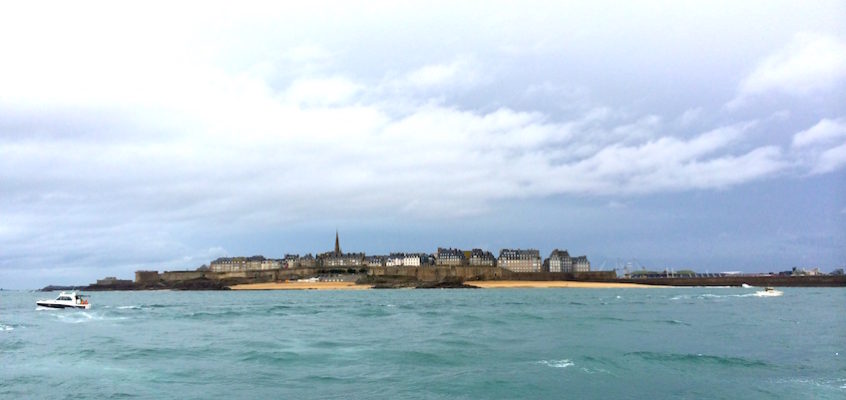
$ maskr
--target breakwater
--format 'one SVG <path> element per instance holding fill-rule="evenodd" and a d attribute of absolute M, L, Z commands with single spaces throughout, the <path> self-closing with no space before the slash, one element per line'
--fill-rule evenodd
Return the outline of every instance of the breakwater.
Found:
<path fill-rule="evenodd" d="M 654 285 L 673 286 L 740 286 L 744 284 L 755 286 L 805 287 L 841 287 L 846 286 L 846 275 L 824 275 L 802 276 L 768 275 L 760 276 L 737 276 L 678 278 L 651 278 L 617 279 L 613 281 L 618 282 Z"/>
<path fill-rule="evenodd" d="M 152 271 L 137 271 L 134 284 L 147 287 L 158 284 L 171 285 L 178 282 L 204 280 L 222 282 L 229 284 L 260 283 L 302 279 L 328 274 L 356 273 L 372 277 L 400 277 L 421 282 L 430 283 L 453 281 L 506 280 L 546 281 L 558 280 L 601 281 L 613 280 L 617 277 L 614 271 L 600 271 L 576 273 L 553 273 L 549 272 L 527 273 L 520 273 L 497 267 L 475 266 L 458 266 L 390 267 L 380 266 L 376 267 L 363 267 L 359 269 L 304 268 L 224 272 L 198 271 L 167 271 L 159 273 Z"/>

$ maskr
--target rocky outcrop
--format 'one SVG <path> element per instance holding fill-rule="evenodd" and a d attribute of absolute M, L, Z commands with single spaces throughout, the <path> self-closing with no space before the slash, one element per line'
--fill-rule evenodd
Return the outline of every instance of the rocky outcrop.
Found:
<path fill-rule="evenodd" d="M 370 275 L 362 278 L 356 281 L 357 284 L 363 284 L 372 285 L 374 289 L 393 289 L 404 288 L 427 289 L 467 288 L 478 288 L 474 286 L 464 284 L 462 280 L 457 278 L 448 278 L 438 281 L 422 281 L 410 276 L 400 275 L 382 275 L 376 276 Z"/>

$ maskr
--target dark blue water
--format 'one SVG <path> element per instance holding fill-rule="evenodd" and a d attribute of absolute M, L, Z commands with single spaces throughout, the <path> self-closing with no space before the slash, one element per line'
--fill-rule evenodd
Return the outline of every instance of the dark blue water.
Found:
<path fill-rule="evenodd" d="M 89 311 L 36 310 L 35 301 L 52 294 L 0 291 L 0 398 L 118 398 L 384 398 L 444 399 L 585 398 L 704 398 L 845 399 L 846 389 L 846 288 L 784 288 L 782 297 L 759 297 L 754 288 L 664 288 L 656 289 L 518 289 L 222 292 L 90 292 L 94 307 Z"/>

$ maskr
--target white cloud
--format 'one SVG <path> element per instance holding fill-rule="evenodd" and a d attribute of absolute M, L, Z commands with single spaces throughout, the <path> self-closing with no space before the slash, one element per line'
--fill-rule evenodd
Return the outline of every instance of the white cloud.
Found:
<path fill-rule="evenodd" d="M 758 127 L 707 113 L 714 101 L 695 82 L 735 87 L 721 78 L 735 74 L 718 57 L 745 32 L 749 14 L 744 14 L 721 42 L 709 26 L 696 37 L 708 37 L 707 45 L 672 35 L 642 7 L 624 11 L 603 26 L 595 21 L 608 13 L 606 5 L 592 6 L 591 18 L 541 7 L 481 6 L 493 13 L 480 16 L 480 5 L 436 9 L 427 3 L 412 8 L 310 5 L 265 7 L 180 5 L 130 7 L 104 2 L 67 5 L 57 2 L 46 15 L 40 5 L 16 4 L 0 15 L 0 185 L 0 270 L 23 263 L 72 267 L 173 263 L 176 268 L 224 253 L 212 243 L 188 244 L 200 232 L 237 237 L 307 221 L 309 225 L 340 218 L 436 219 L 489 213 L 504 201 L 552 196 L 605 194 L 616 197 L 608 206 L 625 205 L 625 196 L 673 191 L 721 189 L 776 176 L 784 171 L 821 173 L 843 168 L 841 118 L 829 120 L 796 135 L 787 152 L 754 132 Z M 741 96 L 757 96 L 773 91 L 800 94 L 826 90 L 830 83 L 841 81 L 842 41 L 829 36 L 798 36 L 793 44 L 761 63 L 739 88 Z M 732 51 L 742 54 L 753 44 L 772 42 L 755 37 Z M 693 11 L 683 21 L 702 21 L 701 14 Z M 666 78 L 673 85 L 655 85 L 654 77 Z M 651 26 L 649 35 L 637 35 L 639 26 Z M 511 45 L 517 57 L 500 50 Z"/>
<path fill-rule="evenodd" d="M 824 144 L 829 143 L 840 138 L 846 137 L 846 120 L 841 118 L 837 119 L 823 119 L 811 128 L 796 133 L 793 137 L 792 147 L 804 147 L 819 144 Z"/>
<path fill-rule="evenodd" d="M 407 76 L 408 82 L 414 86 L 423 87 L 437 86 L 452 82 L 458 75 L 460 66 L 456 63 L 446 65 L 442 64 L 430 65 L 425 66 L 411 72 Z"/>
<path fill-rule="evenodd" d="M 812 174 L 819 174 L 831 172 L 837 170 L 846 166 L 846 144 L 844 144 L 839 146 L 825 150 L 819 156 L 816 163 L 811 171 Z"/>
<path fill-rule="evenodd" d="M 801 33 L 795 35 L 791 42 L 784 48 L 764 59 L 740 84 L 737 97 L 728 104 L 729 108 L 736 108 L 747 102 L 749 97 L 770 92 L 778 92 L 794 95 L 806 95 L 814 92 L 828 90 L 846 79 L 846 44 L 842 39 L 832 36 L 809 33 Z"/>
<path fill-rule="evenodd" d="M 480 65 L 471 57 L 461 56 L 448 63 L 428 64 L 412 70 L 396 78 L 388 79 L 384 85 L 385 89 L 392 91 L 393 95 L 404 94 L 408 91 L 427 92 L 435 92 L 460 91 L 482 84 L 488 81 L 492 72 L 488 70 L 483 73 Z"/>
<path fill-rule="evenodd" d="M 683 127 L 688 127 L 700 119 L 703 113 L 703 109 L 700 107 L 692 108 L 685 111 L 682 115 L 678 117 L 678 123 Z"/>
<path fill-rule="evenodd" d="M 794 134 L 791 147 L 791 155 L 812 175 L 832 172 L 846 166 L 846 121 L 842 118 L 832 119 L 824 118 L 812 127 Z"/>
<path fill-rule="evenodd" d="M 306 106 L 334 106 L 349 103 L 354 97 L 362 91 L 363 86 L 344 78 L 336 77 L 331 78 L 317 79 L 304 79 L 293 82 L 287 90 L 284 95 L 285 100 L 291 103 Z"/>

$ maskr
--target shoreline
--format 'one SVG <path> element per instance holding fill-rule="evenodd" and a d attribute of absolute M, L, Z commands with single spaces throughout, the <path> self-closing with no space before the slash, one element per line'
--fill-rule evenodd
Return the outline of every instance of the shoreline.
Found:
<path fill-rule="evenodd" d="M 372 288 L 372 285 L 364 285 L 353 282 L 268 282 L 264 283 L 240 284 L 229 286 L 230 290 L 367 290 Z"/>
<path fill-rule="evenodd" d="M 468 281 L 464 284 L 483 289 L 522 288 L 594 288 L 598 289 L 621 288 L 647 288 L 668 287 L 672 286 L 660 286 L 631 283 L 601 282 L 567 281 L 526 281 L 504 280 L 492 281 Z M 353 282 L 269 282 L 265 283 L 240 284 L 229 286 L 230 290 L 366 290 L 373 289 L 373 285 L 365 284 L 357 284 Z"/>
<path fill-rule="evenodd" d="M 660 286 L 631 283 L 605 282 L 569 281 L 529 281 L 503 280 L 499 281 L 491 280 L 489 281 L 467 281 L 466 284 L 485 289 L 496 288 L 594 288 L 598 289 L 621 288 L 656 288 Z M 671 286 L 662 286 L 665 287 L 673 287 Z"/>

